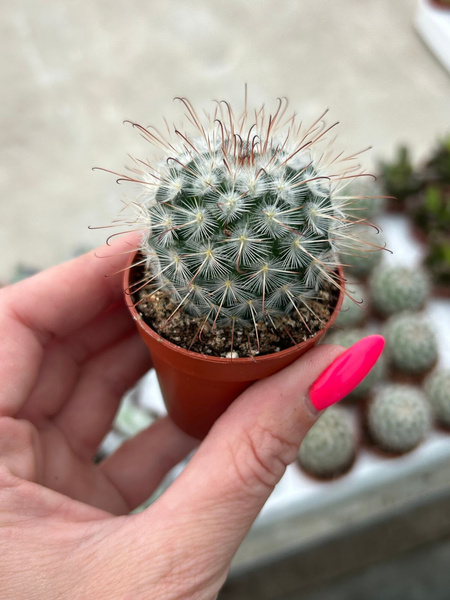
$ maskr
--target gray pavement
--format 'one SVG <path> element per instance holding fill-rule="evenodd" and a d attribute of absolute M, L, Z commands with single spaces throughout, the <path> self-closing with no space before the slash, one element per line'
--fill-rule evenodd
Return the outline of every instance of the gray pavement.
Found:
<path fill-rule="evenodd" d="M 426 154 L 436 137 L 450 127 L 450 77 L 427 50 L 412 27 L 416 0 L 283 0 L 230 0 L 224 4 L 199 0 L 160 2 L 118 0 L 114 2 L 23 0 L 4 0 L 0 5 L 0 189 L 1 217 L 0 224 L 0 279 L 10 276 L 18 261 L 45 267 L 65 259 L 76 247 L 97 245 L 106 238 L 106 231 L 89 231 L 87 226 L 109 224 L 120 208 L 120 196 L 135 194 L 133 187 L 116 186 L 112 176 L 90 171 L 94 165 L 121 171 L 129 152 L 145 158 L 150 150 L 137 134 L 121 122 L 128 118 L 146 124 L 161 124 L 163 114 L 172 120 L 182 113 L 171 100 L 176 95 L 186 95 L 199 106 L 209 107 L 212 99 L 225 98 L 240 104 L 245 81 L 249 85 L 250 99 L 259 104 L 286 94 L 293 108 L 308 119 L 328 107 L 332 118 L 341 121 L 340 140 L 349 148 L 360 149 L 372 144 L 374 148 L 366 163 L 369 168 L 379 157 L 389 156 L 400 140 L 411 144 L 417 159 Z"/>
<path fill-rule="evenodd" d="M 450 596 L 450 576 L 449 572 L 450 558 L 450 543 L 448 539 L 432 545 L 427 545 L 400 556 L 390 561 L 377 564 L 360 571 L 332 581 L 326 585 L 310 593 L 286 597 L 281 600 L 448 600 Z"/>

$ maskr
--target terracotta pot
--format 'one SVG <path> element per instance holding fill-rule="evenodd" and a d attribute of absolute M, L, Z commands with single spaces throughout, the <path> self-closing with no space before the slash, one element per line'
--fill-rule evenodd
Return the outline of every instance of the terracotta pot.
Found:
<path fill-rule="evenodd" d="M 297 345 L 276 353 L 250 358 L 234 358 L 211 357 L 181 348 L 165 339 L 146 324 L 133 304 L 133 300 L 128 292 L 130 276 L 135 255 L 132 255 L 124 275 L 124 286 L 126 303 L 137 326 L 139 332 L 150 352 L 161 390 L 168 413 L 177 426 L 190 435 L 199 439 L 203 439 L 215 421 L 228 407 L 236 397 L 255 381 L 266 377 L 284 368 L 317 344 L 327 330 L 334 322 L 340 310 L 344 294 L 340 293 L 335 309 L 326 327 L 310 339 Z M 341 284 L 343 288 L 344 277 L 342 270 L 339 270 Z"/>

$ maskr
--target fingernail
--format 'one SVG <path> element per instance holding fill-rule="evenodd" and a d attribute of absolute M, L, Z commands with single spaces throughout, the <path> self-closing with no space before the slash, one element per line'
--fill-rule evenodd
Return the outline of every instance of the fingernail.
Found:
<path fill-rule="evenodd" d="M 379 335 L 371 335 L 362 339 L 348 349 L 341 355 L 318 377 L 309 389 L 309 400 L 317 410 L 322 410 L 339 401 L 351 392 L 364 378 L 374 366 L 382 352 L 385 342 L 384 338 Z"/>

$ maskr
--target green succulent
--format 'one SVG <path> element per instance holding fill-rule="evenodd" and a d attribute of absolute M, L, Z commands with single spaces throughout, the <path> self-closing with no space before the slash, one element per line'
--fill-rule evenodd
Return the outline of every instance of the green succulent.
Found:
<path fill-rule="evenodd" d="M 347 397 L 349 400 L 358 400 L 368 395 L 372 390 L 384 377 L 386 369 L 384 355 L 381 355 L 377 362 L 365 378 L 361 382 Z M 326 337 L 324 343 L 340 345 L 346 348 L 350 347 L 369 334 L 368 331 L 362 329 L 336 330 L 331 331 Z"/>
<path fill-rule="evenodd" d="M 436 336 L 431 326 L 421 314 L 408 312 L 392 316 L 386 323 L 384 333 L 386 341 L 386 354 L 392 367 L 405 374 L 420 375 L 426 372 L 436 363 L 438 356 L 438 350 Z"/>
<path fill-rule="evenodd" d="M 351 414 L 345 408 L 333 406 L 327 409 L 306 435 L 300 447 L 298 458 L 301 465 L 308 473 L 321 478 L 328 478 L 339 475 L 347 470 L 353 462 L 356 454 L 357 444 L 357 433 Z"/>
<path fill-rule="evenodd" d="M 425 236 L 430 236 L 436 232 L 440 232 L 449 234 L 450 230 L 450 184 L 445 185 L 434 183 L 426 186 L 424 190 L 415 200 L 410 209 L 411 215 L 417 227 L 424 232 Z"/>
<path fill-rule="evenodd" d="M 399 384 L 389 384 L 377 391 L 368 406 L 367 421 L 369 433 L 377 445 L 384 450 L 391 452 L 402 453 L 412 450 L 420 443 L 429 431 L 431 422 L 429 406 L 423 394 L 419 389 L 409 385 Z"/>
<path fill-rule="evenodd" d="M 430 374 L 425 381 L 424 386 L 425 393 L 430 403 L 435 419 L 440 423 L 446 426 L 450 426 L 450 369 L 444 369 L 440 370 L 437 370 Z"/>
<path fill-rule="evenodd" d="M 424 262 L 426 266 L 430 271 L 433 280 L 436 285 L 448 288 L 450 288 L 450 232 L 446 235 L 440 235 L 432 236 L 428 243 L 428 251 Z"/>
<path fill-rule="evenodd" d="M 136 210 L 134 225 L 142 230 L 141 252 L 146 271 L 144 277 L 130 291 L 146 285 L 150 295 L 160 292 L 166 293 L 178 310 L 212 325 L 251 327 L 257 331 L 258 323 L 273 323 L 273 318 L 298 313 L 316 299 L 318 291 L 331 285 L 340 286 L 337 270 L 339 264 L 338 251 L 355 240 L 356 234 L 350 226 L 345 210 L 353 197 L 342 194 L 349 182 L 361 174 L 352 157 L 333 153 L 329 142 L 325 142 L 327 128 L 322 118 L 306 129 L 294 116 L 287 120 L 284 100 L 271 115 L 263 107 L 253 112 L 247 108 L 237 117 L 227 102 L 218 103 L 210 116 L 202 117 L 186 99 L 181 99 L 187 112 L 190 132 L 175 128 L 163 136 L 155 129 L 133 124 L 147 141 L 159 149 L 159 161 L 136 160 L 132 175 L 122 175 L 121 179 L 140 184 L 143 194 L 130 206 Z"/>
<path fill-rule="evenodd" d="M 346 282 L 346 289 L 347 295 L 345 295 L 340 312 L 335 322 L 336 325 L 345 329 L 348 328 L 358 327 L 363 323 L 366 317 L 368 305 L 367 302 L 367 294 L 363 285 L 355 282 Z"/>
<path fill-rule="evenodd" d="M 448 135 L 440 140 L 437 145 L 426 165 L 426 174 L 427 178 L 450 184 L 450 135 Z"/>
<path fill-rule="evenodd" d="M 429 280 L 428 276 L 422 269 L 403 266 L 380 265 L 372 274 L 369 284 L 372 303 L 377 312 L 383 316 L 388 316 L 408 310 L 415 311 L 421 309 L 424 305 L 429 295 Z"/>
<path fill-rule="evenodd" d="M 400 146 L 397 150 L 395 158 L 390 162 L 380 162 L 381 181 L 387 194 L 396 198 L 401 205 L 407 197 L 417 192 L 420 187 L 420 182 L 414 170 L 407 146 Z"/>

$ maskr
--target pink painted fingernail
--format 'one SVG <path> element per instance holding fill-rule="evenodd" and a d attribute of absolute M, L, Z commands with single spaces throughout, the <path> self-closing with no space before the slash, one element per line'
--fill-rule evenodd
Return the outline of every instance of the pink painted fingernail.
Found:
<path fill-rule="evenodd" d="M 339 401 L 352 391 L 364 378 L 374 366 L 382 352 L 385 342 L 384 338 L 379 335 L 371 335 L 362 339 L 348 349 L 340 356 L 318 377 L 309 390 L 309 398 L 314 407 L 318 410 L 322 410 Z"/>

